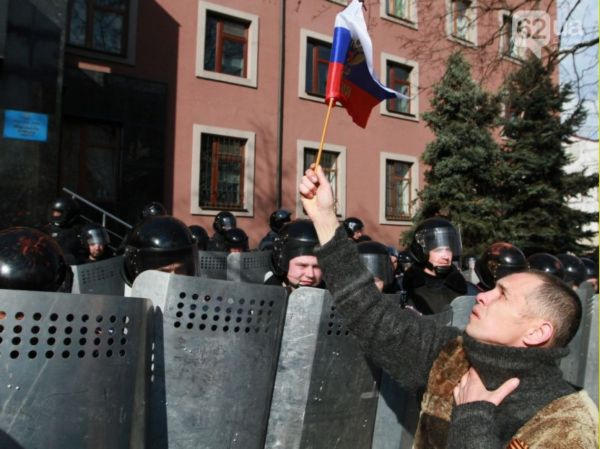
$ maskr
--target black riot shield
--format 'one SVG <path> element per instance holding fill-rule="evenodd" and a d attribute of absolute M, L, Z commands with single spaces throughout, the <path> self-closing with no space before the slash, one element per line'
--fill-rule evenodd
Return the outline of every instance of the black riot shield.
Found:
<path fill-rule="evenodd" d="M 198 276 L 203 278 L 227 280 L 227 259 L 228 253 L 224 252 L 210 251 L 198 251 Z"/>
<path fill-rule="evenodd" d="M 152 306 L 148 299 L 5 290 L 0 290 L 0 365 L 0 378 L 2 405 L 0 409 L 0 447 L 24 449 L 145 448 L 145 431 L 150 339 Z"/>
<path fill-rule="evenodd" d="M 252 283 L 263 284 L 266 273 L 271 270 L 271 251 L 250 251 L 252 252 L 233 253 L 228 255 L 227 260 L 227 279 L 233 281 Z"/>
<path fill-rule="evenodd" d="M 164 298 L 153 298 L 157 307 L 158 329 L 155 344 L 150 433 L 150 447 L 164 449 L 232 449 L 263 449 L 286 306 L 286 291 L 282 287 L 245 284 L 146 271 L 139 276 L 134 283 L 133 292 L 164 292 Z M 154 282 L 161 284 L 150 288 L 147 284 Z"/>
<path fill-rule="evenodd" d="M 84 293 L 122 296 L 124 293 L 124 281 L 120 274 L 122 259 L 122 255 L 104 260 L 87 264 L 71 266 L 73 273 L 73 280 L 72 293 Z"/>
<path fill-rule="evenodd" d="M 301 288 L 292 293 L 289 298 L 284 332 L 282 342 L 265 449 L 333 448 L 344 449 L 370 449 L 378 397 L 377 387 L 380 371 L 368 362 L 354 337 L 350 336 L 341 319 L 337 314 L 330 295 L 325 289 Z"/>

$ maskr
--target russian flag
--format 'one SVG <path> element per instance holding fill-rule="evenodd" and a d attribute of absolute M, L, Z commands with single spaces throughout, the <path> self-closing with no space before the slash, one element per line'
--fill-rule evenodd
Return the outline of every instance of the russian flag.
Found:
<path fill-rule="evenodd" d="M 367 29 L 362 10 L 362 4 L 357 0 L 352 0 L 349 6 L 336 15 L 331 55 L 328 70 L 326 90 L 326 103 L 332 98 L 344 106 L 356 124 L 365 128 L 372 108 L 384 99 L 401 98 L 409 98 L 404 95 L 386 87 L 377 80 L 373 74 L 372 53 L 372 44 Z"/>

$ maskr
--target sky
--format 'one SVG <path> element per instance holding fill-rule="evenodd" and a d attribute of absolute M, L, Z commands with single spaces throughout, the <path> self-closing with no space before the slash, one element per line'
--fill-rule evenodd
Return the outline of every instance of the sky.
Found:
<path fill-rule="evenodd" d="M 565 83 L 570 81 L 579 86 L 576 96 L 583 100 L 588 114 L 586 121 L 576 134 L 580 136 L 598 140 L 598 46 L 596 45 L 577 54 L 574 58 L 569 56 L 560 63 L 560 82 Z M 558 0 L 558 23 L 553 32 L 563 29 L 561 44 L 561 49 L 570 48 L 579 42 L 587 41 L 598 36 L 598 0 Z M 574 10 L 570 17 L 566 17 L 570 10 Z"/>

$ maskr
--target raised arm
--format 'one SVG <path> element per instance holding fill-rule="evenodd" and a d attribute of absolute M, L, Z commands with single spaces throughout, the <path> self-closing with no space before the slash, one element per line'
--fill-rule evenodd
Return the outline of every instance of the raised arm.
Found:
<path fill-rule="evenodd" d="M 379 365 L 391 374 L 404 387 L 414 389 L 424 385 L 432 363 L 442 344 L 458 334 L 458 330 L 437 325 L 433 319 L 423 318 L 411 311 L 401 309 L 397 303 L 384 296 L 376 289 L 372 276 L 359 260 L 355 245 L 347 239 L 344 229 L 339 225 L 334 209 L 334 201 L 331 187 L 321 168 L 317 166 L 316 170 L 308 169 L 299 187 L 304 208 L 314 224 L 322 247 L 317 253 L 327 287 L 331 291 L 338 310 L 345 320 L 348 327 L 359 340 L 366 353 Z"/>

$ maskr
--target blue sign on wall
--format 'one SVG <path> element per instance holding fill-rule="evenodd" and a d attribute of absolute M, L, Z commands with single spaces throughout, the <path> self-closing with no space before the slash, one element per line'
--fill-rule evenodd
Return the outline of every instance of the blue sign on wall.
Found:
<path fill-rule="evenodd" d="M 24 111 L 14 110 L 5 110 L 4 119 L 4 124 L 3 137 L 13 139 L 36 141 L 46 142 L 48 133 L 48 115 Z"/>

